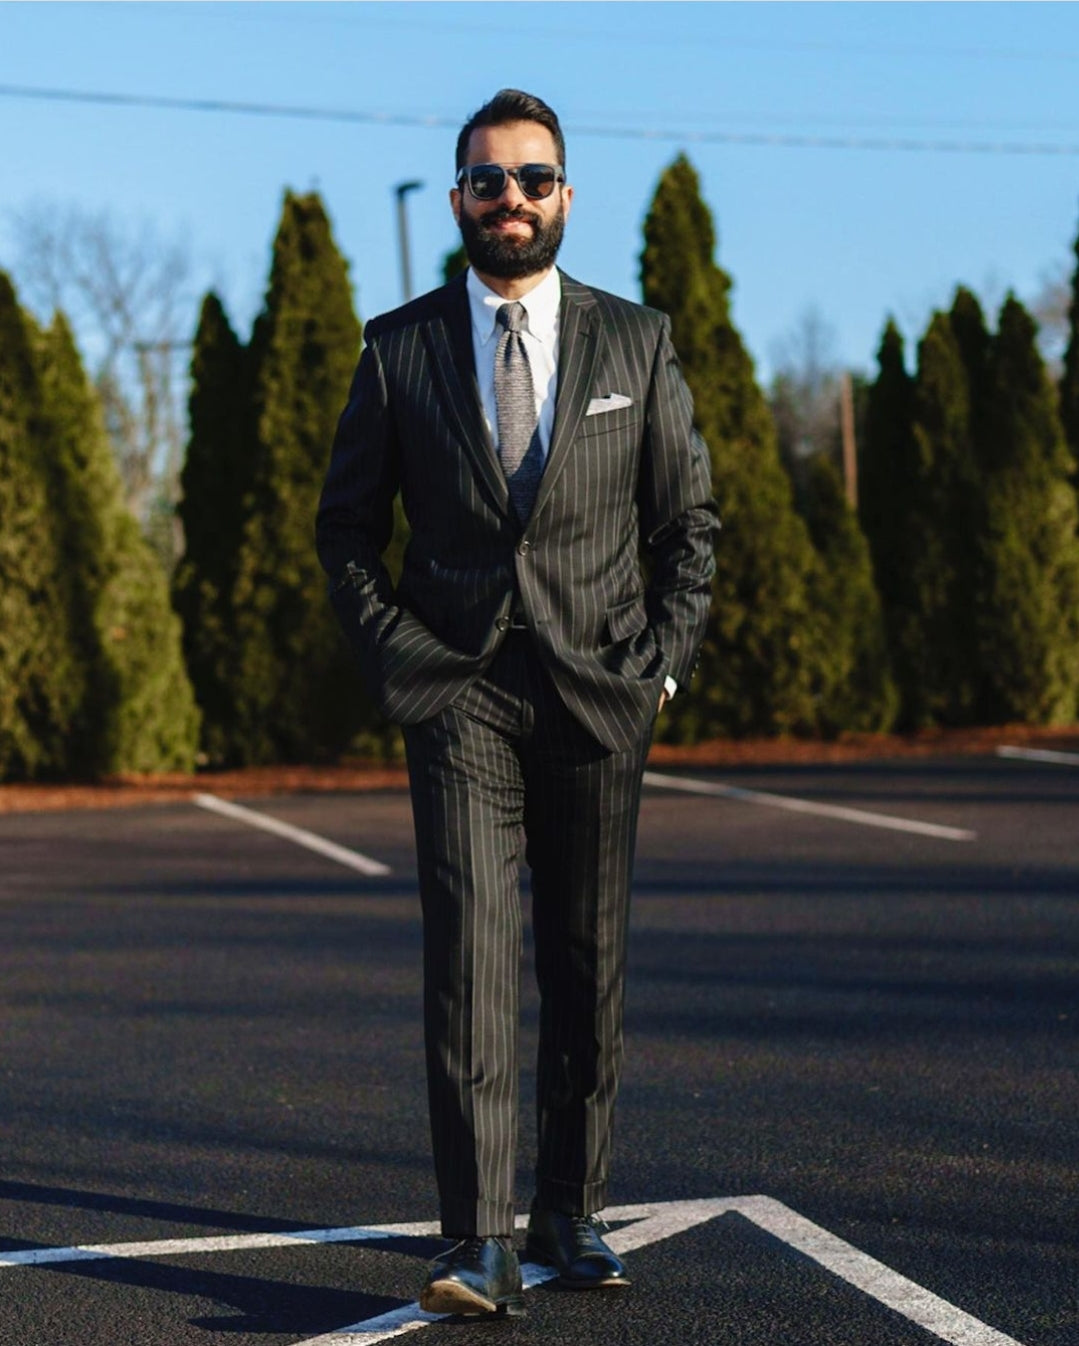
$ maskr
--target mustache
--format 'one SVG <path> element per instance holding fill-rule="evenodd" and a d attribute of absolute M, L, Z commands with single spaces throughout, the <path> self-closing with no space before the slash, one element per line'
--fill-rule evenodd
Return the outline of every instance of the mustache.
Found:
<path fill-rule="evenodd" d="M 520 207 L 510 208 L 502 206 L 483 215 L 478 224 L 483 228 L 505 221 L 516 221 L 527 222 L 535 227 L 538 217 L 534 212 L 530 212 Z"/>

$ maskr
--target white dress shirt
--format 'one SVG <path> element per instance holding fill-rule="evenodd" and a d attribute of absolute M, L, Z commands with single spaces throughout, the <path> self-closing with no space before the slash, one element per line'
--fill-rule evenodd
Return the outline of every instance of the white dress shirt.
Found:
<path fill-rule="evenodd" d="M 519 300 L 526 310 L 526 322 L 523 330 L 524 344 L 531 372 L 538 419 L 538 430 L 544 461 L 549 450 L 556 404 L 559 324 L 561 285 L 557 269 L 552 267 L 543 280 Z M 508 301 L 485 285 L 470 267 L 467 274 L 466 283 L 470 306 L 474 360 L 483 413 L 494 445 L 498 449 L 497 407 L 494 383 L 495 356 L 498 343 L 496 317 L 497 309 Z M 665 679 L 665 690 L 669 699 L 677 689 L 677 682 L 668 675 Z"/>
<path fill-rule="evenodd" d="M 557 364 L 561 286 L 558 271 L 552 267 L 541 282 L 519 300 L 527 312 L 523 338 L 532 378 L 541 446 L 545 461 L 549 449 L 554 419 L 557 385 Z M 501 329 L 496 326 L 496 314 L 499 307 L 508 301 L 485 285 L 470 267 L 467 276 L 475 366 L 483 411 L 494 445 L 498 448 L 497 408 L 494 385 L 495 356 Z"/>

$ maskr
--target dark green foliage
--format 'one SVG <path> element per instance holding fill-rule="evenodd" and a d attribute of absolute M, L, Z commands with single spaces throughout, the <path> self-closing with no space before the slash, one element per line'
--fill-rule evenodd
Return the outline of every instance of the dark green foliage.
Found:
<path fill-rule="evenodd" d="M 333 618 L 313 544 L 313 522 L 332 437 L 358 355 L 361 329 L 353 311 L 346 265 L 333 240 L 328 220 L 318 196 L 287 193 L 275 242 L 268 294 L 251 342 L 253 439 L 250 488 L 245 495 L 245 522 L 237 556 L 232 602 L 235 618 L 231 760 L 246 763 L 318 758 L 337 753 L 370 718 L 353 665 Z"/>
<path fill-rule="evenodd" d="M 980 711 L 985 722 L 1016 720 L 1037 723 L 1068 722 L 1075 717 L 1079 692 L 1079 548 L 1076 497 L 1070 479 L 1076 465 L 1066 446 L 1051 385 L 1036 344 L 1036 327 L 1030 315 L 1013 296 L 1003 306 L 989 364 L 991 384 L 979 454 L 984 496 L 984 529 L 981 541 L 976 599 L 978 650 L 982 677 Z"/>
<path fill-rule="evenodd" d="M 181 656 L 178 623 L 170 610 L 164 575 L 123 502 L 119 473 L 104 431 L 100 402 L 87 380 L 67 323 L 59 315 L 45 333 L 20 311 L 10 284 L 0 275 L 0 776 L 102 776 L 122 771 L 189 769 L 193 764 L 198 720 Z"/>
<path fill-rule="evenodd" d="M 708 445 L 712 459 L 714 488 L 724 526 L 717 543 L 717 571 L 714 598 L 698 672 L 690 693 L 677 696 L 659 724 L 666 736 L 686 740 L 718 734 L 814 730 L 838 677 L 827 645 L 826 620 L 813 601 L 817 561 L 804 523 L 793 508 L 790 483 L 779 461 L 772 418 L 729 310 L 730 279 L 713 261 L 715 238 L 711 217 L 701 197 L 696 172 L 681 156 L 662 175 L 645 223 L 641 271 L 645 302 L 671 316 L 673 340 L 694 398 L 696 423 Z"/>
<path fill-rule="evenodd" d="M 1053 395 L 1035 340 L 1035 323 L 1014 298 L 1005 303 L 996 337 L 989 333 L 976 297 L 960 287 L 949 314 L 934 314 L 920 345 L 916 381 L 904 374 L 899 334 L 890 325 L 881 348 L 881 372 L 870 398 L 863 480 L 863 516 L 873 552 L 905 725 L 1066 721 L 1075 715 L 1079 675 L 1079 551 L 1076 498 L 1068 477 L 1075 465 L 1066 449 Z"/>
<path fill-rule="evenodd" d="M 1060 415 L 1067 443 L 1073 458 L 1079 459 L 1079 235 L 1077 235 L 1074 247 L 1076 266 L 1072 280 L 1072 290 L 1069 308 L 1069 336 L 1064 356 L 1062 376 L 1059 387 Z"/>
<path fill-rule="evenodd" d="M 444 255 L 442 266 L 443 283 L 447 283 L 466 270 L 468 266 L 468 259 L 464 246 L 461 244 Z"/>
<path fill-rule="evenodd" d="M 911 643 L 903 652 L 903 668 L 916 676 L 904 689 L 909 721 L 962 725 L 977 719 L 978 662 L 973 630 L 973 607 L 977 546 L 981 525 L 981 493 L 976 448 L 986 382 L 985 360 L 989 338 L 980 307 L 970 291 L 959 289 L 950 314 L 934 314 L 919 347 L 914 403 L 915 486 L 919 505 L 909 520 L 912 544 L 910 581 L 917 593 L 917 616 L 907 633 Z"/>
<path fill-rule="evenodd" d="M 202 747 L 211 763 L 228 762 L 235 718 L 235 623 L 232 601 L 254 463 L 254 429 L 251 408 L 250 365 L 246 351 L 232 329 L 219 299 L 213 292 L 204 299 L 196 334 L 191 368 L 190 437 L 181 479 L 182 497 L 178 510 L 184 531 L 185 549 L 173 583 L 174 604 L 183 621 L 185 658 L 203 718 Z"/>
<path fill-rule="evenodd" d="M 887 323 L 878 353 L 879 374 L 868 394 L 864 432 L 859 453 L 859 515 L 872 560 L 875 582 L 881 601 L 892 668 L 900 696 L 900 725 L 914 728 L 932 721 L 923 694 L 925 667 L 921 630 L 921 599 L 916 572 L 918 558 L 931 526 L 923 497 L 923 478 L 914 431 L 914 382 L 905 369 L 903 339 L 893 320 Z"/>
<path fill-rule="evenodd" d="M 848 503 L 841 475 L 828 455 L 817 453 L 806 464 L 806 520 L 820 561 L 812 597 L 825 620 L 831 637 L 830 655 L 834 674 L 830 685 L 823 691 L 818 711 L 818 729 L 830 735 L 844 730 L 879 732 L 890 729 L 898 708 L 898 693 L 891 677 L 881 604 L 874 582 L 868 546 L 856 516 Z"/>
<path fill-rule="evenodd" d="M 68 738 L 84 688 L 84 678 L 74 656 L 70 605 L 64 582 L 57 521 L 51 514 L 48 482 L 44 468 L 41 391 L 30 326 L 19 306 L 9 278 L 0 272 L 0 780 L 60 774 L 65 770 Z"/>
<path fill-rule="evenodd" d="M 77 711 L 68 733 L 67 772 L 94 775 L 192 769 L 197 745 L 198 717 L 182 657 L 179 622 L 170 609 L 166 575 L 125 504 L 121 479 L 104 428 L 100 403 L 88 381 L 66 320 L 59 316 L 39 340 L 44 433 L 51 511 L 57 523 L 65 601 L 71 615 L 70 642 L 82 683 Z"/>

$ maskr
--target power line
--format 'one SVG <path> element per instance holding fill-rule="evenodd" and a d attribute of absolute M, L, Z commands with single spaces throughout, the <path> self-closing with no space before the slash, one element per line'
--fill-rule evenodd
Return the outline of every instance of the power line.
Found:
<path fill-rule="evenodd" d="M 987 141 L 886 136 L 820 135 L 773 132 L 693 130 L 662 128 L 568 125 L 567 130 L 576 136 L 628 140 L 782 148 L 865 150 L 869 151 L 1042 156 L 1079 156 L 1079 143 Z M 363 110 L 161 96 L 0 84 L 0 97 L 109 106 L 151 108 L 174 111 L 229 114 L 428 129 L 459 129 L 459 119 L 436 115 L 372 112 Z"/>

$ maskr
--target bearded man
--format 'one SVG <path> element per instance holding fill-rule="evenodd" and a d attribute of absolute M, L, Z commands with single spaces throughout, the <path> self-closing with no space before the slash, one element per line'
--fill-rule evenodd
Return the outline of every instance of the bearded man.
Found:
<path fill-rule="evenodd" d="M 530 874 L 536 973 L 541 999 L 537 1077 L 538 1143 L 526 1254 L 556 1267 L 564 1284 L 585 1290 L 626 1287 L 627 1269 L 603 1239 L 613 1114 L 623 1055 L 623 992 L 628 907 L 642 775 L 656 714 L 692 673 L 709 606 L 716 524 L 707 452 L 692 428 L 692 405 L 662 315 L 570 279 L 554 266 L 573 199 L 558 118 L 540 98 L 504 89 L 469 119 L 460 132 L 451 205 L 471 266 L 465 276 L 367 324 L 365 348 L 339 425 L 318 516 L 317 538 L 334 605 L 376 704 L 405 732 L 424 930 L 424 1011 L 430 1121 L 443 1234 L 455 1243 L 431 1268 L 419 1302 L 430 1313 L 520 1312 L 523 1284 L 513 1242 L 517 1124 L 521 833 Z M 382 562 L 399 492 L 411 530 L 400 581 L 394 586 Z"/>

